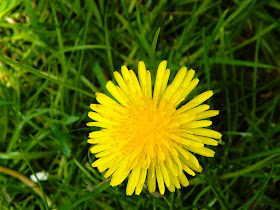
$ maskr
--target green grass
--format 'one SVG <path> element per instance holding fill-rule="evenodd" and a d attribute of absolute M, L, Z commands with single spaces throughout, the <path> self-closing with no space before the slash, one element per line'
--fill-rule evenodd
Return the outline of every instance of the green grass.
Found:
<path fill-rule="evenodd" d="M 41 198 L 23 182 L 5 173 L 0 173 L 0 209 L 43 209 L 52 208 L 48 205 L 47 196 L 51 201 L 54 208 L 61 209 L 233 209 L 279 209 L 280 203 L 279 193 L 280 175 L 280 118 L 280 84 L 280 26 L 279 22 L 280 4 L 277 0 L 263 1 L 246 0 L 242 1 L 179 0 L 135 1 L 51 0 L 1 0 L 0 5 L 0 167 L 9 168 L 26 177 L 40 171 L 47 171 L 49 176 L 47 181 L 41 181 L 38 186 L 44 194 Z M 86 127 L 89 104 L 95 102 L 95 92 L 106 92 L 105 85 L 115 71 L 125 64 L 131 69 L 137 70 L 138 61 L 143 60 L 154 78 L 157 66 L 162 59 L 167 59 L 172 78 L 182 65 L 195 69 L 200 81 L 192 96 L 212 88 L 215 94 L 210 100 L 211 107 L 220 110 L 220 115 L 215 118 L 212 127 L 223 134 L 222 143 L 215 149 L 216 153 L 214 158 L 198 157 L 204 169 L 202 173 L 190 178 L 190 186 L 162 196 L 158 193 L 150 194 L 145 188 L 140 196 L 125 196 L 126 181 L 119 187 L 110 187 L 109 182 L 95 168 L 90 167 L 95 157 L 89 153 L 89 146 L 86 141 L 91 128 Z"/>

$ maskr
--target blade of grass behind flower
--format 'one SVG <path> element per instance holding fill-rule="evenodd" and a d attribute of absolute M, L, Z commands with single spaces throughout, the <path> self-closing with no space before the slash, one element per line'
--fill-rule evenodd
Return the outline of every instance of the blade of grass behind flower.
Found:
<path fill-rule="evenodd" d="M 96 97 L 92 94 L 90 94 L 90 93 L 79 88 L 73 87 L 73 86 L 62 81 L 54 78 L 47 75 L 43 72 L 41 72 L 35 69 L 28 66 L 26 66 L 17 62 L 12 60 L 12 59 L 5 57 L 4 58 L 1 54 L 0 56 L 0 60 L 8 64 L 17 66 L 18 67 L 25 70 L 42 78 L 47 79 L 60 85 L 68 88 L 74 90 L 91 97 Z"/>

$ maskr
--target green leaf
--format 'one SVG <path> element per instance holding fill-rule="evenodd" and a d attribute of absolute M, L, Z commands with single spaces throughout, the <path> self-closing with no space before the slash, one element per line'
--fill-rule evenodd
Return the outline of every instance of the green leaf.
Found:
<path fill-rule="evenodd" d="M 94 74 L 95 75 L 97 79 L 99 84 L 100 84 L 101 88 L 105 93 L 106 91 L 106 85 L 108 80 L 105 75 L 101 69 L 101 68 L 98 62 L 95 64 L 94 64 L 92 69 Z"/>
<path fill-rule="evenodd" d="M 5 57 L 1 55 L 0 56 L 0 61 L 2 61 L 10 65 L 14 65 L 31 73 L 41 78 L 48 79 L 48 80 L 63 86 L 69 89 L 77 91 L 85 95 L 95 98 L 95 95 L 92 94 L 86 91 L 79 88 L 72 86 L 74 85 L 68 84 L 58 79 L 56 79 L 50 76 L 44 72 L 39 71 L 31 67 L 21 64 L 20 63 L 13 60 L 9 58 Z"/>
<path fill-rule="evenodd" d="M 66 141 L 62 131 L 59 128 L 57 124 L 53 123 L 52 126 L 52 130 L 56 138 L 60 143 L 60 148 L 63 153 L 68 157 L 70 155 L 71 151 L 71 150 Z"/>
<path fill-rule="evenodd" d="M 156 61 L 155 55 L 156 47 L 160 31 L 160 28 L 158 28 L 155 34 L 153 39 L 151 48 L 150 52 L 151 58 L 153 65 L 153 69 L 152 71 L 155 76 L 156 68 L 157 70 L 156 65 L 155 59 Z"/>

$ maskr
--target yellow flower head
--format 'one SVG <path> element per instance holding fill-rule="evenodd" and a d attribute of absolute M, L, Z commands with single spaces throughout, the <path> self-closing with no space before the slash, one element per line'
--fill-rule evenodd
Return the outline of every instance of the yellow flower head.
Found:
<path fill-rule="evenodd" d="M 98 104 L 91 104 L 90 108 L 95 112 L 88 112 L 88 117 L 95 121 L 87 123 L 88 126 L 100 127 L 102 130 L 90 132 L 88 143 L 95 145 L 90 149 L 97 159 L 92 165 L 102 172 L 106 171 L 104 177 L 112 177 L 110 184 L 116 186 L 122 183 L 129 176 L 126 191 L 127 195 L 140 194 L 146 179 L 149 193 L 155 192 L 157 182 L 160 194 L 164 194 L 165 186 L 172 192 L 181 186 L 188 186 L 189 183 L 185 173 L 195 176 L 195 172 L 201 172 L 202 168 L 193 153 L 213 158 L 215 152 L 203 145 L 218 145 L 217 139 L 221 139 L 221 134 L 214 130 L 203 128 L 210 126 L 213 122 L 203 119 L 218 115 L 218 110 L 209 110 L 209 105 L 201 104 L 213 95 L 213 91 L 207 91 L 197 96 L 176 110 L 177 107 L 196 86 L 200 80 L 193 78 L 195 71 L 191 69 L 187 71 L 186 67 L 181 68 L 171 84 L 167 86 L 170 73 L 170 69 L 166 69 L 167 61 L 162 61 L 158 67 L 154 87 L 152 89 L 151 72 L 145 68 L 144 62 L 139 62 L 138 69 L 138 80 L 133 70 L 128 70 L 126 66 L 122 66 L 121 73 L 113 72 L 118 86 L 109 81 L 106 87 L 115 100 L 102 93 L 96 93 Z"/>

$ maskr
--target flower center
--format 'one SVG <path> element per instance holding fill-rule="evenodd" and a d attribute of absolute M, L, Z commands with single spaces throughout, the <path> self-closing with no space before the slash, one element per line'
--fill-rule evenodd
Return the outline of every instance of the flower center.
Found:
<path fill-rule="evenodd" d="M 116 141 L 116 147 L 118 147 L 118 151 L 122 151 L 122 156 L 124 155 L 128 156 L 128 160 L 132 164 L 127 164 L 132 167 L 136 164 L 140 165 L 143 167 L 148 167 L 152 164 L 156 164 L 160 161 L 164 161 L 164 156 L 166 155 L 162 154 L 167 152 L 166 148 L 169 146 L 170 141 L 168 137 L 178 126 L 172 126 L 172 122 L 173 114 L 176 110 L 171 104 L 167 103 L 159 105 L 157 101 L 155 101 L 150 98 L 143 98 L 136 104 L 131 104 L 130 106 L 131 108 L 128 115 L 123 117 L 118 126 L 116 127 L 118 131 L 113 138 L 116 139 L 121 139 L 122 143 Z"/>

